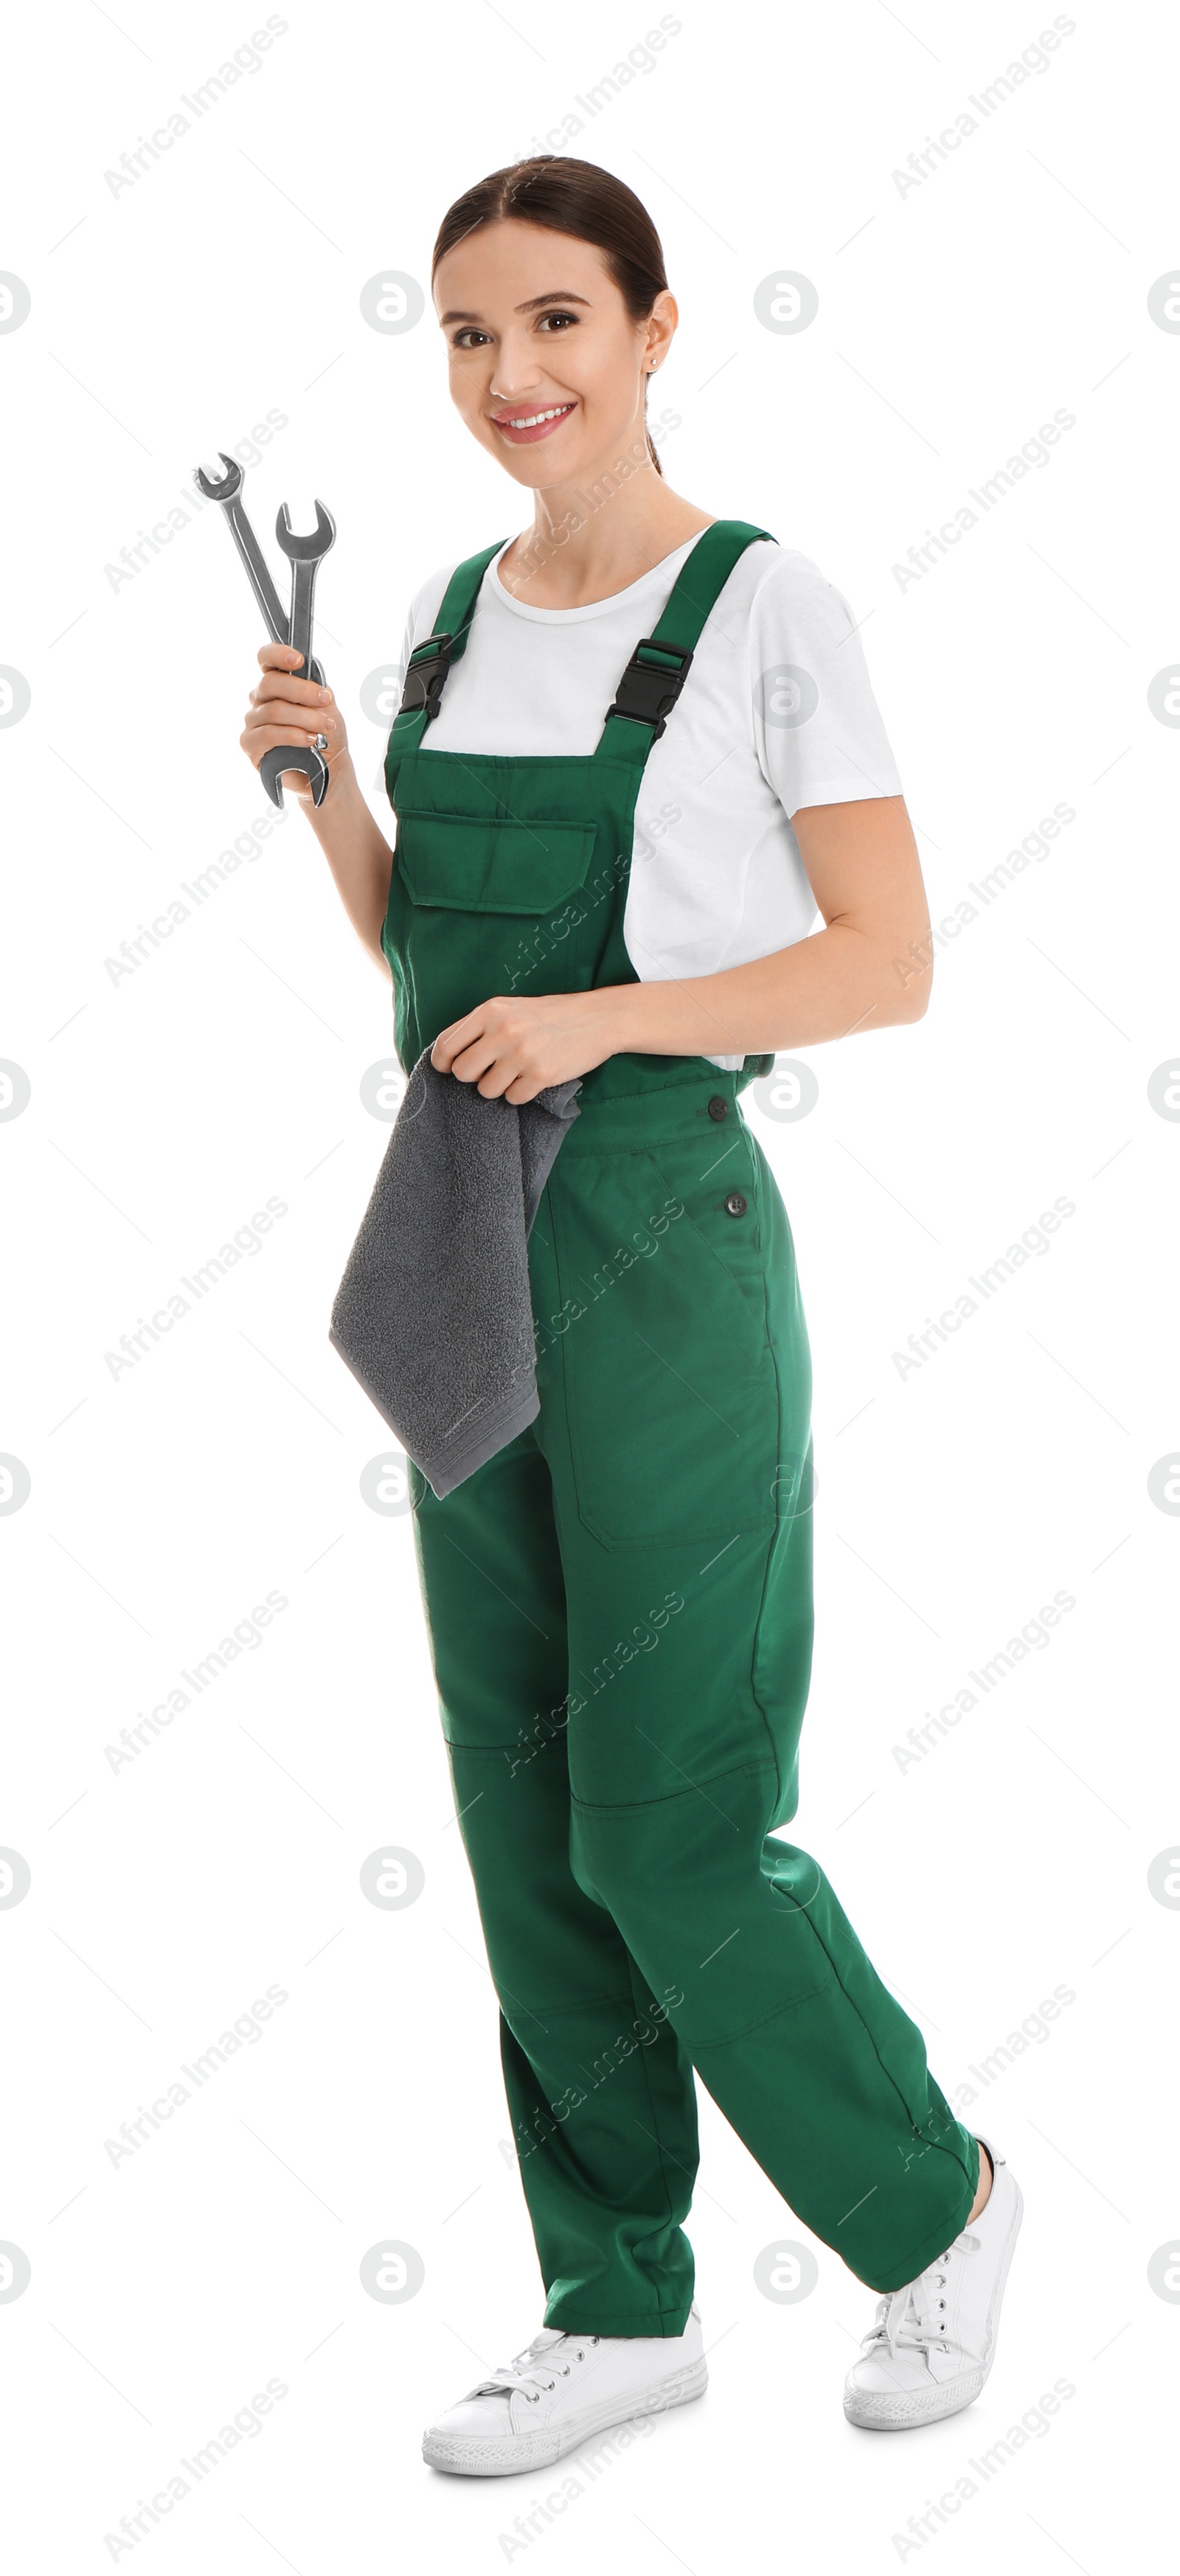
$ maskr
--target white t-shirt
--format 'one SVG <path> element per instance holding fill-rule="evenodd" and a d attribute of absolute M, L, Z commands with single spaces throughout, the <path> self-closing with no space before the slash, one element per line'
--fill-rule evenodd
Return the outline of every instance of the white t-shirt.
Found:
<path fill-rule="evenodd" d="M 626 951 L 641 981 L 708 975 L 759 958 L 807 936 L 818 912 L 789 818 L 802 806 L 893 796 L 902 792 L 848 603 L 803 553 L 758 538 L 741 554 L 704 625 L 682 693 L 647 758 L 639 786 L 624 927 Z M 510 538 L 485 570 L 464 653 L 448 672 L 438 716 L 425 730 L 423 756 L 431 752 L 590 755 L 600 739 L 607 709 L 636 643 L 652 632 L 701 530 L 628 588 L 588 605 L 561 610 L 532 607 L 503 588 L 497 569 Z M 398 687 L 413 647 L 434 632 L 454 562 L 436 570 L 417 592 L 407 621 Z M 739 1070 L 742 1056 L 712 1056 L 721 1069 Z"/>

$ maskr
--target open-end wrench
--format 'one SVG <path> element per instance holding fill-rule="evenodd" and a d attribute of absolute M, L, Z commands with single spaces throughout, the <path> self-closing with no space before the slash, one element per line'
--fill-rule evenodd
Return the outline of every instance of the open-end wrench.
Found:
<path fill-rule="evenodd" d="M 292 602 L 287 641 L 303 656 L 303 671 L 314 674 L 311 652 L 314 590 L 319 563 L 336 540 L 336 525 L 332 515 L 317 498 L 315 530 L 303 536 L 293 531 L 286 503 L 280 507 L 276 523 L 276 541 L 292 563 Z M 329 769 L 318 751 L 304 746 L 278 746 L 265 753 L 258 772 L 267 794 L 277 806 L 283 803 L 281 775 L 294 769 L 311 781 L 313 802 L 318 808 L 327 792 Z"/>
<path fill-rule="evenodd" d="M 241 464 L 221 450 L 220 460 L 227 472 L 220 478 L 210 477 L 200 465 L 194 468 L 193 481 L 204 497 L 220 505 L 272 640 L 286 645 L 289 641 L 289 625 L 265 558 L 247 516 L 241 496 L 244 477 Z M 324 684 L 322 668 L 316 662 L 299 674 L 320 686 Z"/>

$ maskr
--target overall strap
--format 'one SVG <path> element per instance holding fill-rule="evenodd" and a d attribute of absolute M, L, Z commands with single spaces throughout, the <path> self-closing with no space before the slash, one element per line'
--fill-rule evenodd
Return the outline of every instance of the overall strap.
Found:
<path fill-rule="evenodd" d="M 751 542 L 764 537 L 775 543 L 772 533 L 744 521 L 718 519 L 700 535 L 680 573 L 652 635 L 639 641 L 620 679 L 594 758 L 640 769 L 653 741 L 660 737 L 686 677 L 700 633 L 736 562 Z M 498 540 L 456 566 L 442 600 L 435 632 L 413 648 L 406 671 L 402 701 L 389 738 L 389 751 L 398 754 L 418 747 L 428 722 L 437 715 L 447 671 L 463 654 L 484 573 L 506 541 Z"/>
<path fill-rule="evenodd" d="M 435 631 L 412 649 L 407 667 L 401 704 L 390 735 L 390 747 L 399 752 L 418 748 L 427 723 L 438 714 L 441 693 L 450 665 L 463 655 L 484 572 L 506 541 L 498 540 L 459 564 L 453 571 L 441 604 Z"/>
<path fill-rule="evenodd" d="M 619 682 L 614 701 L 609 708 L 595 758 L 642 768 L 652 743 L 662 734 L 685 680 L 702 629 L 733 568 L 751 542 L 764 537 L 775 543 L 772 533 L 737 519 L 716 520 L 699 538 L 683 566 L 652 635 L 640 640 Z"/>

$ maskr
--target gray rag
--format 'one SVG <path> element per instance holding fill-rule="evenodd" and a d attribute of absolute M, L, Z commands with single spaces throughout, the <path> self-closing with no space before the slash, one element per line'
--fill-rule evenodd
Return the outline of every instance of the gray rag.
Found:
<path fill-rule="evenodd" d="M 522 1105 L 481 1095 L 475 1085 L 433 1067 L 426 1047 L 412 1070 L 367 1209 L 333 1303 L 329 1339 L 438 1496 L 448 1493 L 527 1426 L 539 1412 L 526 1242 L 556 1153 L 578 1110 L 579 1079 L 548 1087 Z"/>

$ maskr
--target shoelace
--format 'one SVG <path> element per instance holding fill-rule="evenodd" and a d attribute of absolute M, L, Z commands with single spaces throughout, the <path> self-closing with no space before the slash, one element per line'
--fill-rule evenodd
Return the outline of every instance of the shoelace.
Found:
<path fill-rule="evenodd" d="M 880 2298 L 873 2326 L 864 2338 L 862 2347 L 866 2353 L 882 2343 L 892 2358 L 900 2347 L 926 2350 L 932 2345 L 949 2351 L 950 2343 L 945 2322 L 947 2266 L 955 2254 L 972 2255 L 980 2250 L 981 2240 L 976 2232 L 966 2227 L 947 2250 L 914 2281 Z"/>
<path fill-rule="evenodd" d="M 573 2363 L 569 2360 L 560 2362 L 559 2355 L 563 2346 L 577 2346 L 573 2359 L 579 2362 L 585 2358 L 586 2347 L 597 2345 L 599 2336 L 578 2336 L 563 2335 L 550 2345 L 542 2346 L 538 2337 L 507 2365 L 502 2366 L 470 2393 L 474 2396 L 493 2393 L 522 2393 L 528 2403 L 538 2403 L 541 2395 L 556 2386 L 556 2376 L 568 2375 Z"/>

